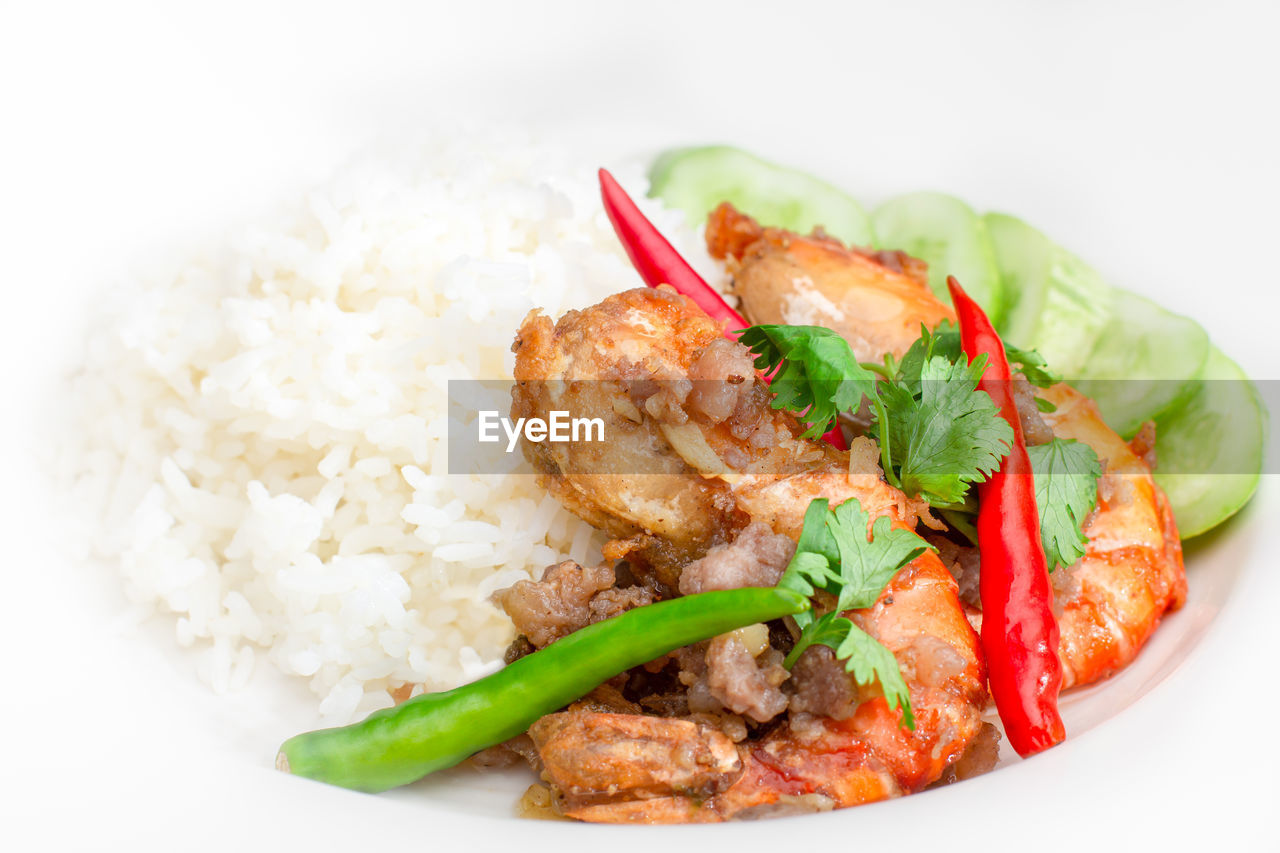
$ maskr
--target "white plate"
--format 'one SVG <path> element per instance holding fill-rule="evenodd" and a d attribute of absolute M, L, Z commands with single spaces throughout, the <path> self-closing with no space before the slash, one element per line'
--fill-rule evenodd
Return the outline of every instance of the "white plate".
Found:
<path fill-rule="evenodd" d="M 815 171 L 870 201 L 918 187 L 952 191 L 981 207 L 1016 212 L 1092 261 L 1108 278 L 1200 319 L 1220 345 L 1256 376 L 1277 379 L 1275 263 L 1262 254 L 1275 244 L 1276 162 L 1274 12 L 1241 17 L 1221 8 L 1148 15 L 1104 13 L 1104 6 L 934 5 L 919 12 L 710 4 L 604 9 L 584 2 L 550 15 L 532 5 L 386 9 L 362 18 L 326 9 L 220 5 L 210 10 L 32 9 L 14 13 L 0 46 L 0 76 L 12 90 L 2 151 L 8 309 L 0 342 L 12 401 L 5 427 L 6 576 L 16 579 L 4 596 L 6 770 L 17 831 L 56 848 L 101 847 L 106 839 L 143 849 L 396 847 L 457 841 L 477 847 L 712 843 L 772 847 L 836 841 L 945 849 L 1227 843 L 1263 844 L 1278 794 L 1272 712 L 1280 703 L 1272 651 L 1280 582 L 1268 540 L 1280 507 L 1280 485 L 1270 476 L 1244 517 L 1188 551 L 1189 605 L 1164 624 L 1136 663 L 1111 681 L 1071 694 L 1065 703 L 1070 739 L 1060 748 L 971 782 L 889 803 L 797 820 L 713 828 L 623 829 L 515 821 L 510 804 L 529 777 L 454 771 L 386 796 L 367 797 L 283 776 L 270 769 L 274 750 L 312 701 L 304 689 L 262 676 L 250 691 L 216 698 L 193 677 L 164 620 L 133 627 L 113 577 L 58 556 L 59 528 L 45 517 L 31 444 L 55 369 L 64 364 L 89 294 L 125 264 L 226 225 L 319 178 L 363 140 L 477 116 L 534 125 L 610 164 L 637 151 L 679 142 L 730 141 Z"/>

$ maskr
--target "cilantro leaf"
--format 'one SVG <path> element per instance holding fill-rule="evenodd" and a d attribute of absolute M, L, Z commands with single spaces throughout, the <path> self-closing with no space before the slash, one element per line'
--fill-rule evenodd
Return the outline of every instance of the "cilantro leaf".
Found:
<path fill-rule="evenodd" d="M 968 365 L 962 357 L 954 362 L 935 354 L 921 365 L 917 382 L 898 380 L 881 386 L 876 418 L 887 476 L 908 495 L 918 495 L 933 504 L 953 505 L 964 500 L 970 483 L 983 481 L 997 468 L 1012 444 L 1013 432 L 988 394 L 976 389 L 987 360 L 981 357 Z"/>
<path fill-rule="evenodd" d="M 835 650 L 837 659 L 845 662 L 845 670 L 851 673 L 858 684 L 864 685 L 878 681 L 890 708 L 903 710 L 903 726 L 914 730 L 914 720 L 908 689 L 896 659 L 890 651 L 838 611 L 832 611 L 818 618 L 810 630 L 805 630 L 788 658 L 791 663 L 805 650 L 813 645 L 826 645 Z"/>
<path fill-rule="evenodd" d="M 1088 541 L 1082 530 L 1083 522 L 1097 504 L 1097 481 L 1102 472 L 1096 452 L 1088 445 L 1077 441 L 1054 438 L 1050 443 L 1027 447 L 1033 471 L 1036 499 L 1040 516 L 1041 537 L 1049 569 L 1053 571 L 1058 565 L 1069 566 L 1083 556 Z"/>
<path fill-rule="evenodd" d="M 943 321 L 936 332 L 921 324 L 921 335 L 908 349 L 896 363 L 896 381 L 917 397 L 920 393 L 920 385 L 925 364 L 935 356 L 943 358 L 950 362 L 957 362 L 962 356 L 960 335 L 949 321 Z"/>
<path fill-rule="evenodd" d="M 856 498 L 842 503 L 826 520 L 826 526 L 836 541 L 839 549 L 841 586 L 839 590 L 837 609 L 841 610 L 866 608 L 873 605 L 884 587 L 900 568 L 922 554 L 929 546 L 918 536 L 909 530 L 891 527 L 890 518 L 883 516 L 877 518 L 871 529 L 870 542 L 867 536 L 869 517 Z"/>
<path fill-rule="evenodd" d="M 839 557 L 838 549 L 827 528 L 828 502 L 826 498 L 818 498 L 811 501 L 806 510 L 801 535 L 794 555 L 778 584 L 779 587 L 793 590 L 807 597 L 811 597 L 819 590 L 827 590 L 836 586 L 842 581 L 834 566 L 838 565 Z M 817 618 L 810 610 L 793 616 L 794 621 L 803 631 Z"/>
<path fill-rule="evenodd" d="M 846 660 L 846 671 L 851 672 L 858 684 L 867 684 L 878 679 L 885 697 L 891 709 L 901 708 L 903 713 L 903 726 L 914 731 L 914 717 L 911 706 L 909 692 L 896 658 L 886 647 L 847 619 L 848 624 L 845 638 L 836 649 L 837 659 Z"/>
<path fill-rule="evenodd" d="M 935 332 L 922 326 L 920 337 L 897 363 L 888 358 L 883 372 L 892 378 L 877 382 L 876 373 L 858 363 L 848 343 L 834 331 L 816 326 L 757 325 L 744 331 L 740 340 L 754 353 L 757 369 L 774 372 L 772 407 L 795 412 L 809 422 L 803 436 L 815 438 L 825 433 L 840 412 L 856 410 L 865 396 L 871 401 L 881 449 L 882 465 L 888 482 L 941 508 L 952 507 L 964 500 L 970 484 L 986 479 L 997 467 L 1013 441 L 1012 428 L 1000 418 L 990 397 L 976 387 L 986 361 L 982 358 L 969 365 L 961 349 L 959 333 L 947 323 Z M 1020 360 L 1032 381 L 1047 382 L 1052 379 L 1038 353 L 1009 348 L 1014 360 Z"/>
<path fill-rule="evenodd" d="M 804 515 L 802 531 L 797 543 L 797 553 L 810 552 L 821 556 L 831 565 L 838 564 L 840 557 L 837 543 L 826 523 L 829 512 L 829 503 L 827 498 L 812 499 Z M 838 581 L 839 576 L 832 574 L 833 579 Z M 826 584 L 819 584 L 819 588 L 826 588 Z"/>
<path fill-rule="evenodd" d="M 814 645 L 826 645 L 836 651 L 849 633 L 849 626 L 853 625 L 852 621 L 842 616 L 840 612 L 833 610 L 811 620 L 810 624 L 803 629 L 800 637 L 784 661 L 784 666 L 791 668 L 805 650 Z M 804 613 L 811 615 L 811 610 Z"/>
<path fill-rule="evenodd" d="M 941 356 L 952 362 L 959 360 L 962 351 L 960 335 L 952 323 L 944 320 L 935 331 L 922 325 L 920 338 L 916 340 L 897 363 L 899 378 L 911 384 L 918 382 L 923 365 L 933 356 Z M 1006 357 L 1011 366 L 1020 371 L 1031 385 L 1043 388 L 1061 381 L 1061 377 L 1049 368 L 1044 358 L 1036 350 L 1025 350 L 1004 342 Z"/>
<path fill-rule="evenodd" d="M 910 530 L 894 528 L 887 517 L 878 518 L 873 525 L 857 498 L 851 498 L 831 511 L 826 499 L 814 499 L 807 509 L 797 550 L 778 585 L 811 596 L 820 590 L 836 597 L 834 610 L 817 617 L 811 611 L 794 616 L 802 634 L 784 663 L 789 669 L 811 645 L 820 644 L 833 648 L 857 683 L 865 685 L 878 681 L 891 708 L 902 708 L 904 726 L 915 728 L 907 687 L 893 654 L 842 614 L 847 610 L 871 607 L 897 571 L 931 546 Z"/>
<path fill-rule="evenodd" d="M 753 352 L 757 369 L 766 372 L 778 368 L 770 389 L 775 393 L 771 405 L 776 409 L 786 409 L 802 415 L 809 424 L 803 435 L 814 439 L 826 433 L 839 412 L 857 410 L 863 396 L 875 397 L 875 375 L 859 364 L 847 341 L 830 329 L 812 326 L 754 325 L 743 331 L 740 341 Z"/>
<path fill-rule="evenodd" d="M 1062 377 L 1053 370 L 1049 368 L 1044 358 L 1035 350 L 1025 350 L 1006 343 L 1005 347 L 1006 357 L 1012 368 L 1016 365 L 1016 370 L 1022 373 L 1029 383 L 1037 387 L 1045 388 L 1062 381 Z"/>

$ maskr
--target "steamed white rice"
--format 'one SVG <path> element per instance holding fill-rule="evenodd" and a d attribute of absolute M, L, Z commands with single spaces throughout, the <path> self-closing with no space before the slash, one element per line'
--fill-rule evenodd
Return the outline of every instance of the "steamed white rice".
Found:
<path fill-rule="evenodd" d="M 310 683 L 325 722 L 336 725 L 389 702 L 387 691 L 405 684 L 445 689 L 495 670 L 514 631 L 488 595 L 563 558 L 597 560 L 601 537 L 543 493 L 530 475 L 446 475 L 446 380 L 511 378 L 513 332 L 528 310 L 539 306 L 554 316 L 638 284 L 599 204 L 593 163 L 570 164 L 565 155 L 523 142 L 468 137 L 360 159 L 279 217 L 250 228 L 170 276 L 116 285 L 88 339 L 85 367 L 72 383 L 79 425 L 70 463 L 76 496 L 94 515 L 93 551 L 119 566 L 130 598 L 172 615 L 177 642 L 191 648 L 201 677 L 219 691 L 243 685 L 261 660 Z M 696 265 L 713 270 L 697 236 L 674 214 L 646 204 L 648 212 Z M 621 169 L 618 177 L 637 196 L 646 189 L 640 169 Z"/>

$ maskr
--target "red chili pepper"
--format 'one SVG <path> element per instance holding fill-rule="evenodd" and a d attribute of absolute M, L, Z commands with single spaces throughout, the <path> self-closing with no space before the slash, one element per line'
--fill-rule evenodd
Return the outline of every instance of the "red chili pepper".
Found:
<path fill-rule="evenodd" d="M 983 610 L 981 636 L 992 696 L 1011 745 L 1024 758 L 1063 741 L 1066 732 L 1057 706 L 1063 671 L 1057 652 L 1060 632 L 1053 611 L 1053 593 L 1042 545 L 1032 472 L 1012 391 L 1010 369 L 1002 342 L 984 312 L 964 291 L 953 276 L 947 282 L 959 321 L 962 345 L 971 362 L 984 353 L 989 360 L 978 387 L 989 394 L 1015 432 L 1013 445 L 998 471 L 978 487 L 979 509 L 977 527 L 981 559 L 980 594 Z"/>
<path fill-rule="evenodd" d="M 737 311 L 727 304 L 721 295 L 704 280 L 645 216 L 608 171 L 602 168 L 598 172 L 604 208 L 633 265 L 650 288 L 666 283 L 696 304 L 713 319 L 722 324 L 725 338 L 735 341 L 749 324 Z M 837 424 L 823 438 L 838 449 L 846 449 L 843 436 Z"/>
<path fill-rule="evenodd" d="M 736 341 L 740 331 L 749 325 L 739 313 L 726 303 L 722 296 L 707 284 L 646 217 L 608 171 L 600 168 L 599 177 L 605 211 L 634 266 L 649 287 L 667 284 L 696 304 L 717 322 L 727 323 L 725 336 Z"/>

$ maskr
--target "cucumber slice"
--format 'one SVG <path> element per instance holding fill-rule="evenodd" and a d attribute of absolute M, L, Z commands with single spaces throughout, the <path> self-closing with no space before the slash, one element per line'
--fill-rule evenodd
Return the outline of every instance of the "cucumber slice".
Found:
<path fill-rule="evenodd" d="M 1013 217 L 1001 214 L 987 214 L 984 218 L 1010 307 L 1005 323 L 996 327 L 1014 345 L 1038 350 L 1050 366 L 1070 380 L 1079 376 L 1091 351 L 1111 317 L 1112 291 L 1094 270 L 1074 255 L 1054 243 L 1033 227 Z"/>
<path fill-rule="evenodd" d="M 1201 326 L 1189 318 L 1171 313 L 1145 298 L 1121 289 L 1113 289 L 1112 318 L 1100 335 L 1076 384 L 1079 390 L 1096 401 L 1107 424 L 1124 438 L 1132 437 L 1145 421 L 1176 408 L 1190 397 L 1209 356 L 1209 337 Z"/>
<path fill-rule="evenodd" d="M 945 280 L 953 274 L 969 295 L 979 302 L 995 325 L 999 326 L 1004 315 L 1004 300 L 999 272 L 983 221 L 968 205 L 956 198 L 939 193 L 918 192 L 891 199 L 872 212 L 872 222 L 880 247 L 904 251 L 929 263 L 929 286 L 939 298 L 951 304 Z"/>
<path fill-rule="evenodd" d="M 1248 502 L 1259 484 L 1268 427 L 1268 414 L 1259 394 L 1240 367 L 1212 345 L 1201 377 L 1186 404 L 1157 419 L 1157 469 L 1155 478 L 1168 497 L 1183 539 L 1205 532 L 1233 515 Z"/>
<path fill-rule="evenodd" d="M 726 200 L 766 225 L 807 234 L 819 225 L 829 234 L 851 244 L 866 247 L 874 244 L 869 218 L 858 202 L 830 185 L 812 176 L 765 161 L 739 149 L 727 145 L 670 150 L 660 155 L 649 170 L 650 195 L 684 212 L 691 223 L 702 225 L 711 210 Z"/>
<path fill-rule="evenodd" d="M 983 217 L 1002 282 L 1006 299 L 1006 313 L 1003 323 L 997 328 L 1002 337 L 1020 346 L 1027 346 L 1034 335 L 1044 303 L 1048 280 L 1047 272 L 1051 264 L 1051 255 L 1056 247 L 1040 232 L 1018 218 L 998 213 L 988 213 Z"/>

